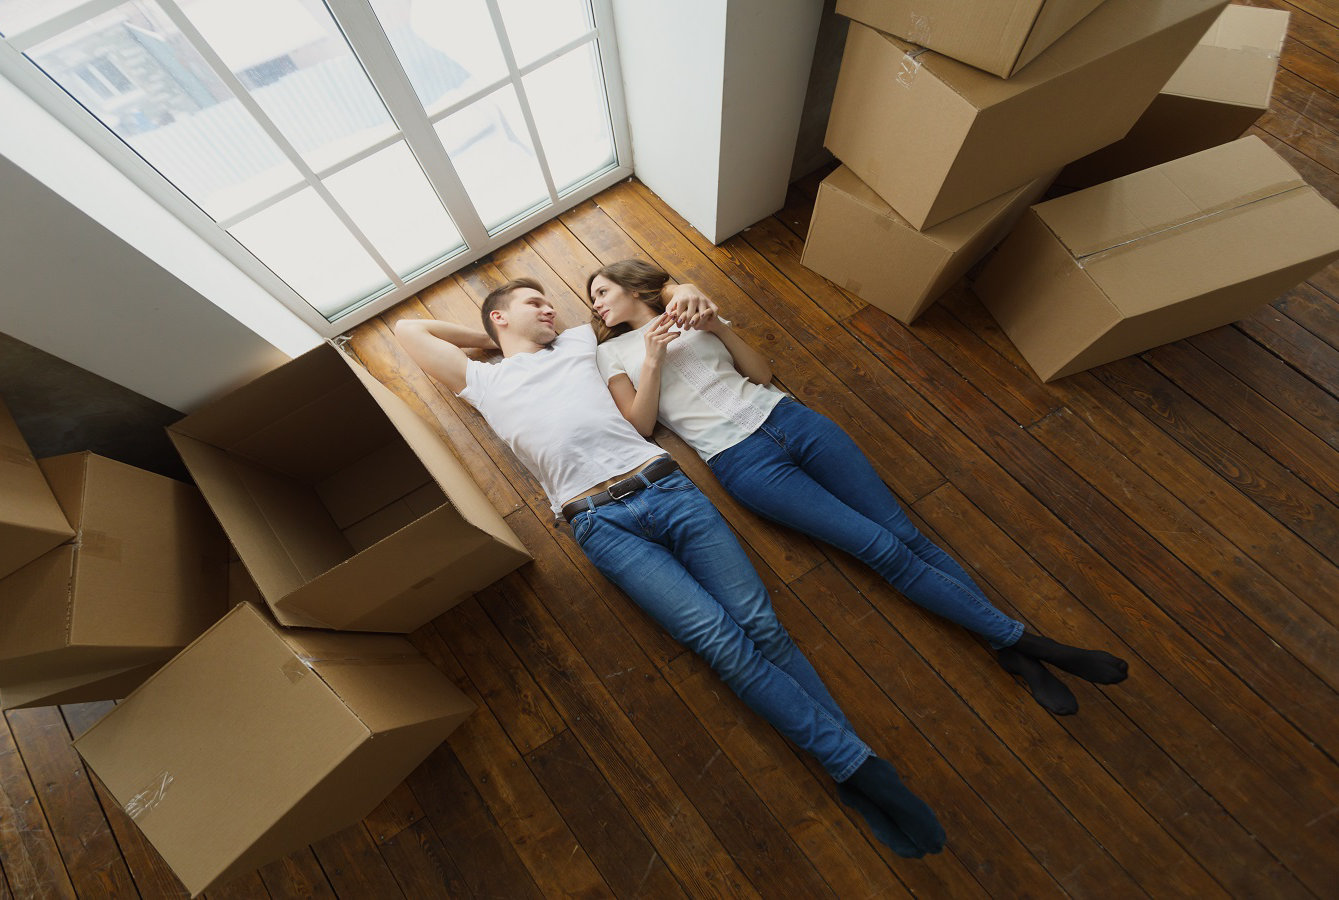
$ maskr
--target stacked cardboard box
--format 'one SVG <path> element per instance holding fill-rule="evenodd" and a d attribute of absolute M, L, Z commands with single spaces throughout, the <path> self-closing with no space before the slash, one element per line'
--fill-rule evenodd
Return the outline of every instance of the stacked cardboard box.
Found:
<path fill-rule="evenodd" d="M 440 436 L 401 400 L 337 349 L 324 344 L 169 427 L 169 434 L 276 618 L 282 625 L 388 632 L 410 632 L 530 559 L 527 551 Z"/>
<path fill-rule="evenodd" d="M 0 580 L 0 707 L 7 708 L 121 698 L 225 613 L 226 540 L 194 487 L 86 452 L 41 460 L 40 468 L 63 514 L 73 526 L 73 538 Z"/>
<path fill-rule="evenodd" d="M 360 820 L 438 746 L 475 706 L 402 636 L 281 629 L 252 605 L 238 606 L 75 742 L 76 749 L 193 895 L 259 867 Z"/>
<path fill-rule="evenodd" d="M 1124 138 L 1065 167 L 1057 181 L 1070 188 L 1088 187 L 1235 140 L 1242 135 L 1268 108 L 1289 19 L 1287 11 L 1234 5 L 1227 7 Z"/>
<path fill-rule="evenodd" d="M 852 21 L 825 143 L 850 171 L 835 173 L 822 187 L 806 244 L 804 264 L 908 323 L 999 240 L 1026 206 L 1040 195 L 1061 166 L 1119 138 L 1130 127 L 1209 25 L 1226 0 L 1105 0 L 950 0 L 925 13 L 899 0 L 844 0 L 838 10 L 861 21 Z"/>
<path fill-rule="evenodd" d="M 0 707 L 129 697 L 77 741 L 83 757 L 194 895 L 363 818 L 466 717 L 474 705 L 404 638 L 368 632 L 413 630 L 529 559 L 527 551 L 435 431 L 352 359 L 325 344 L 176 423 L 168 431 L 200 489 L 84 452 L 35 462 L 7 414 L 0 412 L 0 563 L 15 570 L 0 580 Z"/>
<path fill-rule="evenodd" d="M 1260 139 L 1252 136 L 1035 206 L 1030 209 L 979 278 L 974 289 L 1042 380 L 1050 380 L 1238 320 L 1339 257 L 1339 212 Z"/>

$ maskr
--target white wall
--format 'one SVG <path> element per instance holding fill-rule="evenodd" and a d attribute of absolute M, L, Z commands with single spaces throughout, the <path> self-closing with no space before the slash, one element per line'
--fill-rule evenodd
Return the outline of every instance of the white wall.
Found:
<path fill-rule="evenodd" d="M 716 244 L 780 208 L 784 203 L 822 6 L 821 0 L 684 0 L 674 3 L 648 3 L 643 0 L 612 0 L 637 177 Z"/>
<path fill-rule="evenodd" d="M 4 198 L 4 215 L 0 217 L 0 331 L 180 411 L 188 411 L 319 343 L 320 338 L 253 282 L 5 78 L 0 80 L 0 197 Z"/>

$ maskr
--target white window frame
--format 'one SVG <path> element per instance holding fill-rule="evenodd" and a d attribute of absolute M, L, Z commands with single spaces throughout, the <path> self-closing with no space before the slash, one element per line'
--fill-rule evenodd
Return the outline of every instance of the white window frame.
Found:
<path fill-rule="evenodd" d="M 377 88 L 397 128 L 397 134 L 329 168 L 314 173 L 267 118 L 220 59 L 206 57 L 221 78 L 230 84 L 305 177 L 297 185 L 253 208 L 217 223 L 21 53 L 78 23 L 119 7 L 126 0 L 91 0 L 43 24 L 0 40 L 0 72 L 130 179 L 136 185 L 325 339 L 345 332 L 456 271 L 476 261 L 632 174 L 632 157 L 610 0 L 591 0 L 596 27 L 525 66 L 517 67 L 496 0 L 485 0 L 502 48 L 508 74 L 428 117 L 369 3 L 358 0 L 324 0 L 362 66 L 375 74 Z M 402 279 L 383 263 L 393 287 L 330 322 L 226 231 L 230 225 L 309 186 L 326 193 L 320 180 L 399 140 L 407 140 L 467 245 L 464 250 L 409 279 Z M 432 126 L 480 97 L 509 84 L 514 85 L 532 144 L 537 152 L 548 195 L 548 204 L 491 235 L 486 231 Z M 525 74 L 592 40 L 596 42 L 610 114 L 616 159 L 613 169 L 558 197 L 521 80 Z M 185 30 L 195 31 L 171 0 L 160 0 L 163 7 Z M 353 223 L 340 216 L 377 260 L 382 260 Z"/>

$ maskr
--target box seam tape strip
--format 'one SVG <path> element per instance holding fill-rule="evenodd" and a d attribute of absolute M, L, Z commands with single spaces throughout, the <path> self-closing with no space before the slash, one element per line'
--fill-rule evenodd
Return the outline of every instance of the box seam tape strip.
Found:
<path fill-rule="evenodd" d="M 917 74 L 922 66 L 919 58 L 928 51 L 923 46 L 911 52 L 903 54 L 900 70 L 896 76 L 896 80 L 906 88 L 911 88 Z"/>

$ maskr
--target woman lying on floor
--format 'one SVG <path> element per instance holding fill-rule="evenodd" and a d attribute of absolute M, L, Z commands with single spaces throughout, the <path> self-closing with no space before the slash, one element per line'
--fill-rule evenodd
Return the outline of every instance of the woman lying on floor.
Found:
<path fill-rule="evenodd" d="M 866 563 L 908 599 L 986 639 L 1004 670 L 1023 679 L 1038 703 L 1055 715 L 1076 713 L 1077 698 L 1048 666 L 1099 684 L 1113 684 L 1126 678 L 1127 662 L 1105 652 L 1072 647 L 1026 631 L 1023 624 L 998 610 L 961 566 L 917 530 L 855 442 L 835 423 L 772 386 L 768 360 L 742 340 L 717 313 L 715 303 L 685 319 L 672 299 L 667 273 L 648 262 L 632 259 L 604 266 L 587 278 L 587 291 L 600 344 L 596 360 L 620 411 L 643 435 L 649 436 L 658 420 L 676 433 L 706 461 L 724 488 L 744 506 L 765 517 L 833 545 Z"/>

